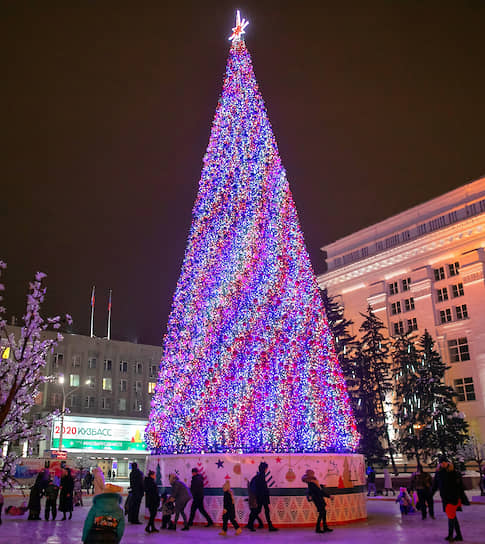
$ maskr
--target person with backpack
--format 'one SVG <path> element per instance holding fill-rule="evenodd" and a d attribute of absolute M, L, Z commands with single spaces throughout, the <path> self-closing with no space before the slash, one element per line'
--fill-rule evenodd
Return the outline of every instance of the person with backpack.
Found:
<path fill-rule="evenodd" d="M 205 509 L 203 504 L 204 498 L 204 483 L 203 476 L 199 472 L 197 468 L 192 468 L 192 477 L 190 489 L 192 494 L 193 500 L 188 523 L 189 527 L 193 525 L 193 521 L 197 510 L 206 518 L 207 522 L 206 527 L 210 527 L 214 524 L 212 519 Z"/>
<path fill-rule="evenodd" d="M 270 518 L 270 512 L 269 508 L 270 500 L 269 489 L 266 480 L 266 472 L 268 468 L 268 464 L 262 461 L 259 465 L 257 474 L 252 479 L 250 483 L 251 491 L 255 494 L 257 501 L 257 509 L 251 512 L 248 522 L 248 527 L 250 530 L 254 526 L 254 522 L 259 515 L 262 509 L 264 508 L 266 520 L 268 524 L 269 532 L 277 531 L 278 529 L 274 527 Z"/>
<path fill-rule="evenodd" d="M 105 487 L 103 492 L 94 497 L 92 506 L 86 518 L 83 529 L 82 540 L 84 544 L 119 544 L 122 538 L 124 532 L 125 524 L 123 512 L 120 506 L 122 487 L 108 483 Z"/>

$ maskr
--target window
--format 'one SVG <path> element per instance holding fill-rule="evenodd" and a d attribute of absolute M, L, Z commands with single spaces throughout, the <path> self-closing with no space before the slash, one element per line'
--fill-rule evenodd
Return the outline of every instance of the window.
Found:
<path fill-rule="evenodd" d="M 448 291 L 446 287 L 437 290 L 437 298 L 438 302 L 442 302 L 448 300 Z"/>
<path fill-rule="evenodd" d="M 408 291 L 410 290 L 411 278 L 406 278 L 402 280 L 402 291 Z"/>
<path fill-rule="evenodd" d="M 62 394 L 60 393 L 51 393 L 50 396 L 50 405 L 54 407 L 58 407 L 61 408 L 62 404 Z"/>
<path fill-rule="evenodd" d="M 418 329 L 417 320 L 416 318 L 412 318 L 407 320 L 408 332 L 415 331 Z"/>
<path fill-rule="evenodd" d="M 159 365 L 157 364 L 151 364 L 150 367 L 150 377 L 157 377 L 159 368 Z"/>
<path fill-rule="evenodd" d="M 406 299 L 405 300 L 405 311 L 415 310 L 414 298 L 410 297 L 412 298 Z"/>
<path fill-rule="evenodd" d="M 89 357 L 88 360 L 88 368 L 91 369 L 95 369 L 96 367 L 96 357 Z"/>
<path fill-rule="evenodd" d="M 53 355 L 52 368 L 53 370 L 57 370 L 61 368 L 63 364 L 63 354 L 61 353 L 56 353 Z"/>
<path fill-rule="evenodd" d="M 450 358 L 450 362 L 455 362 L 466 361 L 470 360 L 469 348 L 468 346 L 467 337 L 447 341 L 448 342 L 448 346 Z"/>
<path fill-rule="evenodd" d="M 456 315 L 456 319 L 461 320 L 463 319 L 467 319 L 468 317 L 467 305 L 465 304 L 463 304 L 463 305 L 455 307 Z"/>
<path fill-rule="evenodd" d="M 434 273 L 435 281 L 439 281 L 445 279 L 445 274 L 444 267 L 439 267 L 441 268 L 434 269 Z"/>
<path fill-rule="evenodd" d="M 112 360 L 110 359 L 105 359 L 104 362 L 104 371 L 106 372 L 110 372 L 112 369 Z"/>
<path fill-rule="evenodd" d="M 85 398 L 84 407 L 87 408 L 94 408 L 95 406 L 95 397 L 93 396 L 86 396 Z"/>
<path fill-rule="evenodd" d="M 398 293 L 398 283 L 396 282 L 394 282 L 389 284 L 389 293 L 390 295 L 394 295 Z"/>
<path fill-rule="evenodd" d="M 111 398 L 107 397 L 103 397 L 102 399 L 101 397 L 101 409 L 111 409 Z"/>
<path fill-rule="evenodd" d="M 128 371 L 128 362 L 126 361 L 120 361 L 120 373 L 127 373 Z"/>
<path fill-rule="evenodd" d="M 125 379 L 121 379 L 120 382 L 120 392 L 126 392 L 127 390 L 127 380 Z"/>
<path fill-rule="evenodd" d="M 156 382 L 148 382 L 148 394 L 153 394 L 155 392 Z"/>
<path fill-rule="evenodd" d="M 102 386 L 103 390 L 110 391 L 112 391 L 112 379 L 110 378 L 103 378 L 102 382 Z"/>
<path fill-rule="evenodd" d="M 80 404 L 80 397 L 76 395 L 69 395 L 71 396 L 67 397 L 67 401 L 68 407 L 73 409 L 78 408 L 79 408 Z"/>
<path fill-rule="evenodd" d="M 70 380 L 69 385 L 72 387 L 79 387 L 80 379 L 78 378 L 80 378 L 78 374 L 70 374 Z"/>
<path fill-rule="evenodd" d="M 394 333 L 395 335 L 404 334 L 404 326 L 402 321 L 400 321 L 393 324 Z"/>
<path fill-rule="evenodd" d="M 137 412 L 141 412 L 143 409 L 143 404 L 141 400 L 135 399 L 133 403 L 133 411 Z"/>
<path fill-rule="evenodd" d="M 141 393 L 142 391 L 142 382 L 140 381 L 136 381 L 134 385 L 134 389 L 135 393 Z"/>
<path fill-rule="evenodd" d="M 89 387 L 94 389 L 95 387 L 96 389 L 96 377 L 94 376 L 89 376 L 87 377 L 88 385 Z"/>
<path fill-rule="evenodd" d="M 440 310 L 440 321 L 442 324 L 445 323 L 453 321 L 452 320 L 452 316 L 450 307 L 445 310 Z"/>
<path fill-rule="evenodd" d="M 72 367 L 75 368 L 80 368 L 81 366 L 81 355 L 77 354 L 72 356 Z"/>
<path fill-rule="evenodd" d="M 138 374 L 142 374 L 143 372 L 143 363 L 139 362 L 136 362 L 135 365 L 135 373 Z"/>
<path fill-rule="evenodd" d="M 472 401 L 476 400 L 473 381 L 472 377 L 454 379 L 454 388 L 457 395 L 457 399 L 459 402 Z"/>
<path fill-rule="evenodd" d="M 118 400 L 118 407 L 119 411 L 126 411 L 126 400 L 125 398 L 121 398 L 119 399 Z"/>
<path fill-rule="evenodd" d="M 398 302 L 392 303 L 391 308 L 391 313 L 394 315 L 400 313 L 401 313 L 401 304 L 399 300 Z"/>
<path fill-rule="evenodd" d="M 464 296 L 464 290 L 463 285 L 464 284 L 460 283 L 456 285 L 452 285 L 452 289 L 453 297 L 456 298 L 462 296 Z"/>
<path fill-rule="evenodd" d="M 455 276 L 459 274 L 459 264 L 458 262 L 454 262 L 456 263 L 448 264 L 449 276 Z"/>

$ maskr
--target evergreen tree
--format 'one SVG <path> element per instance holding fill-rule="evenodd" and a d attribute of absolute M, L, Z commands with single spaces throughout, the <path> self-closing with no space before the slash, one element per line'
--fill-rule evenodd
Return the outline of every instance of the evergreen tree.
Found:
<path fill-rule="evenodd" d="M 432 416 L 430 423 L 432 434 L 432 442 L 435 451 L 454 457 L 459 449 L 468 439 L 468 424 L 458 410 L 455 401 L 456 394 L 452 387 L 445 384 L 444 379 L 445 371 L 449 368 L 443 363 L 440 355 L 434 348 L 434 341 L 427 329 L 420 339 L 420 349 L 423 359 L 423 364 L 421 368 L 422 390 L 422 402 L 428 403 L 428 409 Z"/>
<path fill-rule="evenodd" d="M 364 432 L 364 439 L 362 443 L 362 452 L 369 461 L 375 456 L 385 454 L 389 455 L 394 473 L 397 474 L 393 451 L 393 446 L 390 438 L 386 416 L 388 403 L 386 397 L 392 390 L 392 381 L 390 375 L 389 352 L 389 340 L 381 331 L 385 329 L 383 322 L 375 315 L 370 305 L 366 314 L 361 314 L 364 320 L 359 330 L 363 333 L 361 339 L 361 346 L 357 353 L 356 364 L 358 369 L 357 374 L 360 380 L 361 405 L 356 414 L 358 429 Z"/>

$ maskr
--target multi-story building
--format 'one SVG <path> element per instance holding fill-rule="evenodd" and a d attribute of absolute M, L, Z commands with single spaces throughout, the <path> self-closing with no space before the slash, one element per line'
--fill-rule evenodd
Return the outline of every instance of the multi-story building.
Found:
<path fill-rule="evenodd" d="M 45 368 L 45 373 L 59 378 L 45 384 L 36 401 L 36 411 L 46 413 L 62 409 L 63 403 L 69 412 L 64 419 L 62 449 L 77 457 L 83 466 L 100 465 L 106 472 L 114 467 L 120 477 L 127 475 L 129 462 L 135 459 L 143 463 L 147 452 L 142 446 L 144 429 L 149 415 L 151 399 L 156 384 L 162 351 L 161 347 L 80 335 L 63 333 L 64 338 L 49 355 Z M 60 418 L 55 420 L 50 439 L 40 446 L 39 456 L 43 454 L 44 449 L 58 448 L 60 436 Z M 18 336 L 21 330 L 17 327 L 8 328 Z"/>
<path fill-rule="evenodd" d="M 346 318 L 354 321 L 352 333 L 359 336 L 359 327 L 363 320 L 360 313 L 364 313 L 369 305 L 388 328 L 390 336 L 411 330 L 421 335 L 426 328 L 437 342 L 437 347 L 445 363 L 450 366 L 444 379 L 456 390 L 459 410 L 464 413 L 474 432 L 485 442 L 485 177 L 445 194 L 336 241 L 323 247 L 327 262 L 327 271 L 318 277 L 319 286 L 338 298 L 343 306 Z"/>

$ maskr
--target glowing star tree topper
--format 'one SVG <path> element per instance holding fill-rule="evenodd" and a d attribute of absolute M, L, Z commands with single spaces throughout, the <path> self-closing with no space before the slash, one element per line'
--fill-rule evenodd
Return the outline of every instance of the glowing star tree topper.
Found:
<path fill-rule="evenodd" d="M 245 42 L 241 38 L 247 23 L 238 13 L 233 31 L 223 90 L 219 100 L 203 165 L 188 243 L 168 322 L 159 374 L 145 437 L 151 451 L 158 454 L 228 452 L 346 452 L 355 450 L 358 438 L 346 388 L 299 223 L 293 199 Z"/>

